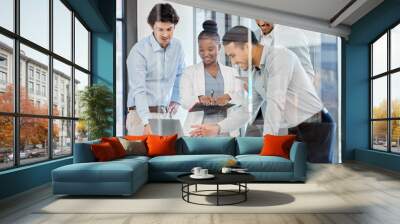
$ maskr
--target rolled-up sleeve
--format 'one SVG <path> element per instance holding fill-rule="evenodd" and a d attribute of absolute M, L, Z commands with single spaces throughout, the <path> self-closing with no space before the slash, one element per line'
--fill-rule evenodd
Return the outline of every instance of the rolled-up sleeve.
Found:
<path fill-rule="evenodd" d="M 131 90 L 133 94 L 129 94 L 129 97 L 133 97 L 134 103 L 135 101 L 136 110 L 143 123 L 147 125 L 149 118 L 149 112 L 147 99 L 146 94 L 146 76 L 147 72 L 146 67 L 146 61 L 143 55 L 134 47 L 131 51 L 127 59 L 128 80 L 130 92 Z"/>

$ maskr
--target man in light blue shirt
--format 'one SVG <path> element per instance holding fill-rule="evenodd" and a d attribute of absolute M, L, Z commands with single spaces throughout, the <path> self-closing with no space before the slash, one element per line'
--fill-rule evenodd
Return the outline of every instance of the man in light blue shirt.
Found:
<path fill-rule="evenodd" d="M 132 135 L 153 134 L 155 130 L 153 130 L 149 123 L 149 119 L 156 118 L 165 118 L 167 113 L 171 116 L 176 113 L 180 104 L 179 80 L 185 66 L 183 49 L 178 39 L 173 38 L 175 27 L 179 20 L 178 16 L 173 8 L 169 3 L 155 5 L 148 16 L 148 24 L 152 27 L 153 33 L 147 37 L 141 40 L 133 46 L 127 58 L 128 78 L 129 89 L 127 103 L 129 111 L 127 118 L 127 124 L 128 134 Z"/>

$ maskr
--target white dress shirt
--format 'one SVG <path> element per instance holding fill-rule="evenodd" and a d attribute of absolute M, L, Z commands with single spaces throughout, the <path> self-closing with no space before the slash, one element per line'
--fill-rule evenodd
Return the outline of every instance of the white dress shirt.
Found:
<path fill-rule="evenodd" d="M 323 109 L 323 105 L 311 81 L 300 62 L 297 56 L 291 51 L 286 48 L 280 47 L 269 47 L 265 46 L 262 53 L 260 64 L 260 71 L 255 72 L 254 77 L 256 85 L 254 87 L 259 96 L 266 102 L 264 118 L 264 128 L 263 135 L 267 134 L 278 135 L 280 128 L 286 128 L 295 127 Z"/>

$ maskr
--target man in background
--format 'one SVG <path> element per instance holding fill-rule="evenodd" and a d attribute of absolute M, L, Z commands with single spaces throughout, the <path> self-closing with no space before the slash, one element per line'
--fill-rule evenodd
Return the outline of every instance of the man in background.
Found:
<path fill-rule="evenodd" d="M 265 21 L 266 20 L 256 19 L 256 22 L 259 28 L 255 33 L 256 37 L 260 44 L 268 47 L 275 46 L 282 46 L 287 48 L 294 52 L 299 59 L 305 71 L 313 83 L 315 79 L 315 72 L 311 60 L 310 54 L 309 43 L 307 38 L 302 30 L 285 26 L 285 27 Z"/>

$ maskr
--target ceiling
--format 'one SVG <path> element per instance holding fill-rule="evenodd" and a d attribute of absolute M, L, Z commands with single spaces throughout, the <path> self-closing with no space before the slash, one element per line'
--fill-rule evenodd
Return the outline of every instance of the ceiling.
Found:
<path fill-rule="evenodd" d="M 350 26 L 378 5 L 384 0 L 252 0 L 250 1 L 238 0 L 171 0 L 170 1 L 201 8 L 204 8 L 247 17 L 264 19 L 274 23 L 291 26 L 314 31 L 336 35 L 344 37 L 348 37 L 351 31 Z"/>
<path fill-rule="evenodd" d="M 272 9 L 284 12 L 321 19 L 328 21 L 338 12 L 352 0 L 301 0 L 297 1 L 289 0 L 253 0 L 251 1 L 247 1 L 246 4 L 251 6 L 264 8 L 267 9 Z M 243 4 L 244 1 L 240 0 L 226 0 L 226 2 L 232 2 L 239 3 Z"/>

